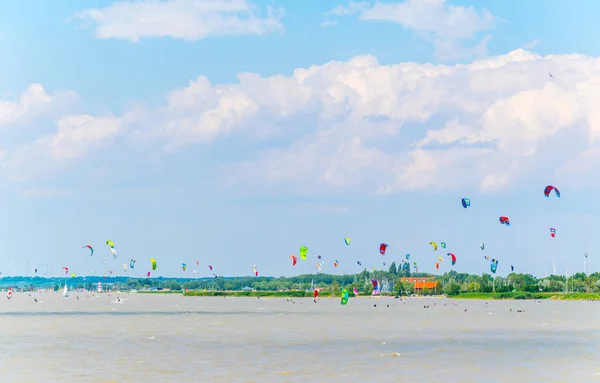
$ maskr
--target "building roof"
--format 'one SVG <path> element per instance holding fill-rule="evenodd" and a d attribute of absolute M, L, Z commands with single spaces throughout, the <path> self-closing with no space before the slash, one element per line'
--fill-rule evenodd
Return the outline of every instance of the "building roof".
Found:
<path fill-rule="evenodd" d="M 434 289 L 437 287 L 438 283 L 439 282 L 431 281 L 416 281 L 414 287 L 416 289 L 424 289 L 422 288 Z"/>

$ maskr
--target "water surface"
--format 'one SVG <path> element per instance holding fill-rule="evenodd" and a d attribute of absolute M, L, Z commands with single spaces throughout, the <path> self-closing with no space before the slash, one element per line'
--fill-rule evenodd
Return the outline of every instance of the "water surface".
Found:
<path fill-rule="evenodd" d="M 600 382 L 600 302 L 513 301 L 455 301 L 447 299 L 412 299 L 405 302 L 395 299 L 360 297 L 341 307 L 339 300 L 326 298 L 316 304 L 310 299 L 281 299 L 184 297 L 180 295 L 120 294 L 120 303 L 116 295 L 88 296 L 81 294 L 64 298 L 59 294 L 17 294 L 10 300 L 0 298 L 0 364 L 3 382 L 352 382 L 477 382 L 496 383 Z"/>

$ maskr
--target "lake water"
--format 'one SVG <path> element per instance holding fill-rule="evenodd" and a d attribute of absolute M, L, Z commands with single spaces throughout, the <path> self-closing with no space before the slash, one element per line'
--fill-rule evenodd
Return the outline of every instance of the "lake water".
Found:
<path fill-rule="evenodd" d="M 73 293 L 67 299 L 56 293 L 19 293 L 10 300 L 0 299 L 0 382 L 303 382 L 487 382 L 531 383 L 568 382 L 600 382 L 600 302 L 516 301 L 456 301 L 456 307 L 450 299 L 411 299 L 405 302 L 395 299 L 360 297 L 341 307 L 339 299 L 322 299 L 316 304 L 310 299 L 294 299 L 295 304 L 279 298 L 207 298 L 170 295 L 121 294 L 121 302 L 117 302 L 116 295 L 94 297 Z"/>

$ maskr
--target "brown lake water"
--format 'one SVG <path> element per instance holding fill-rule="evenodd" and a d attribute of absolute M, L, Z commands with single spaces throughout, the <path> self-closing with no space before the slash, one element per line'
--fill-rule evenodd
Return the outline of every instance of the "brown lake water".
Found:
<path fill-rule="evenodd" d="M 222 298 L 184 297 L 180 295 L 118 294 L 87 297 L 85 293 L 72 293 L 67 299 L 56 293 L 18 293 L 10 300 L 0 298 L 0 382 L 259 382 L 428 382 L 545 383 L 556 382 L 583 383 L 600 382 L 600 302 L 568 301 L 478 301 L 416 298 L 405 301 L 389 298 L 351 298 L 347 306 L 342 306 L 339 299 L 323 298 L 316 304 L 310 299 L 252 298 Z"/>

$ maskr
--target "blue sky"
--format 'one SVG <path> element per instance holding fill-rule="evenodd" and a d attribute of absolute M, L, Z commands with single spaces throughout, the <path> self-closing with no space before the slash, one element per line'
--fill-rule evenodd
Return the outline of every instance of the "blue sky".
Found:
<path fill-rule="evenodd" d="M 410 253 L 424 272 L 434 272 L 434 260 L 442 253 L 430 250 L 429 241 L 445 241 L 459 259 L 455 270 L 470 272 L 488 271 L 484 254 L 501 260 L 498 275 L 506 275 L 512 263 L 517 270 L 543 276 L 556 259 L 557 271 L 583 269 L 583 252 L 589 252 L 593 271 L 600 250 L 593 236 L 598 227 L 595 170 L 600 158 L 600 117 L 594 107 L 600 99 L 598 53 L 597 2 L 581 1 L 574 7 L 560 1 L 440 1 L 403 2 L 187 1 L 85 2 L 60 0 L 54 3 L 21 1 L 3 5 L 0 14 L 0 189 L 6 203 L 0 222 L 0 271 L 5 275 L 24 274 L 27 266 L 51 264 L 50 275 L 60 275 L 63 264 L 79 275 L 106 273 L 105 259 L 117 275 L 122 275 L 122 264 L 137 259 L 134 275 L 144 276 L 151 256 L 159 261 L 158 275 L 209 276 L 208 263 L 221 275 L 250 275 L 255 263 L 262 275 L 290 275 L 314 271 L 317 254 L 325 258 L 324 272 L 350 273 L 360 271 L 355 262 L 379 268 Z M 289 258 L 302 244 L 310 248 L 309 260 L 292 268 Z M 562 191 L 561 199 L 545 199 L 542 190 L 553 183 Z M 115 261 L 104 244 L 108 238 L 114 241 L 120 257 Z M 90 243 L 97 251 L 90 260 L 81 246 Z M 511 216 L 511 228 L 498 224 L 499 215 Z M 391 245 L 384 258 L 377 249 L 382 241 Z M 459 203 L 467 195 L 474 205 L 465 211 Z M 557 228 L 557 238 L 551 240 L 548 228 Z M 186 274 L 179 269 L 182 262 L 189 264 Z M 343 237 L 351 237 L 352 246 L 345 246 Z M 450 269 L 445 261 L 439 271 Z"/>

